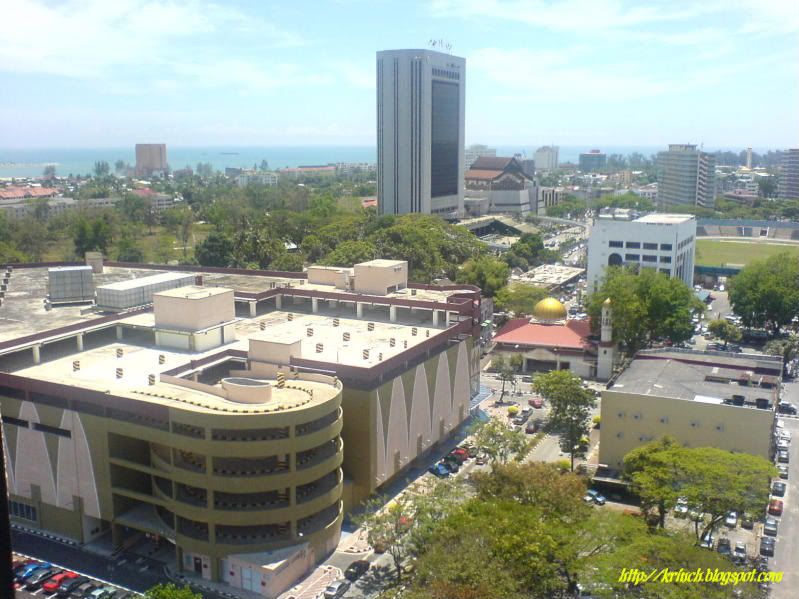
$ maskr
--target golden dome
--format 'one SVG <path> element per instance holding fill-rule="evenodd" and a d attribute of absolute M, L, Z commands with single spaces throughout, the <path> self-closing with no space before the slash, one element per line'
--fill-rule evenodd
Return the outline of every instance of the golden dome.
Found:
<path fill-rule="evenodd" d="M 565 320 L 567 316 L 567 311 L 564 305 L 559 301 L 551 296 L 538 302 L 533 309 L 533 317 L 539 320 L 551 321 Z"/>

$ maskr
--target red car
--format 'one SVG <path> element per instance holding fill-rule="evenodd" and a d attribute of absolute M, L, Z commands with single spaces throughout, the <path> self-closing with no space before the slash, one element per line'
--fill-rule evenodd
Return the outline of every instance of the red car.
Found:
<path fill-rule="evenodd" d="M 543 399 L 541 398 L 533 398 L 528 400 L 528 404 L 532 407 L 536 409 L 539 409 L 543 407 L 544 403 Z"/>
<path fill-rule="evenodd" d="M 457 460 L 461 464 L 468 460 L 468 453 L 464 450 L 459 448 L 452 451 L 448 456 Z"/>
<path fill-rule="evenodd" d="M 73 579 L 78 577 L 77 573 L 69 571 L 65 571 L 53 577 L 43 584 L 42 587 L 45 592 L 51 593 L 56 591 L 60 585 L 70 579 Z"/>
<path fill-rule="evenodd" d="M 770 515 L 781 516 L 783 511 L 783 500 L 774 499 L 769 502 L 768 508 L 768 512 Z"/>

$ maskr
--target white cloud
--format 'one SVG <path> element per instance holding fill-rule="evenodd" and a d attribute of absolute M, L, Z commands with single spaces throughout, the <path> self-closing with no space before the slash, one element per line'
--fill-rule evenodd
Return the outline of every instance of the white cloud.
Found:
<path fill-rule="evenodd" d="M 0 4 L 0 20 L 4 25 L 3 42 L 0 46 L 0 71 L 50 74 L 85 79 L 111 75 L 118 69 L 169 69 L 170 65 L 183 59 L 180 43 L 201 40 L 231 32 L 257 32 L 260 42 L 278 46 L 293 46 L 303 42 L 298 35 L 281 30 L 273 24 L 252 18 L 235 9 L 205 0 L 70 0 L 56 4 L 35 0 L 6 0 Z"/>

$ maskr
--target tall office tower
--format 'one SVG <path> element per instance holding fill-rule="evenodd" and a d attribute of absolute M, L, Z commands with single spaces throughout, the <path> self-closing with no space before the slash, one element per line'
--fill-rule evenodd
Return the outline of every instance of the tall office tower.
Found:
<path fill-rule="evenodd" d="M 465 102 L 465 59 L 434 51 L 408 49 L 377 52 L 377 96 L 378 206 L 380 214 L 423 213 L 452 217 L 463 214 Z"/>
<path fill-rule="evenodd" d="M 544 146 L 537 149 L 535 153 L 534 160 L 536 170 L 540 172 L 555 170 L 558 168 L 559 160 L 559 148 L 556 146 Z"/>
<path fill-rule="evenodd" d="M 497 152 L 496 148 L 491 148 L 485 145 L 479 144 L 474 144 L 464 149 L 464 169 L 465 171 L 470 169 L 472 164 L 479 158 L 485 156 L 492 157 L 496 157 Z"/>
<path fill-rule="evenodd" d="M 606 154 L 597 149 L 594 149 L 589 152 L 579 154 L 579 169 L 583 172 L 591 172 L 603 169 L 606 165 L 607 158 Z"/>
<path fill-rule="evenodd" d="M 782 169 L 779 182 L 778 193 L 779 198 L 784 199 L 799 199 L 799 148 L 793 148 L 783 152 L 782 163 Z"/>
<path fill-rule="evenodd" d="M 135 148 L 136 162 L 136 176 L 142 176 L 164 175 L 168 170 L 166 144 L 136 144 Z"/>
<path fill-rule="evenodd" d="M 696 145 L 686 144 L 670 144 L 668 151 L 663 151 L 658 154 L 657 164 L 658 178 L 658 202 L 662 209 L 677 205 L 696 205 L 706 207 L 714 206 L 716 192 L 715 157 L 696 149 Z"/>

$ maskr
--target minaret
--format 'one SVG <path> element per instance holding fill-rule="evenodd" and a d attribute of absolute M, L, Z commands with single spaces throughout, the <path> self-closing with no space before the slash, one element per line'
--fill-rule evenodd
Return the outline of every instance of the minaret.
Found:
<path fill-rule="evenodd" d="M 600 343 L 598 348 L 597 367 L 597 379 L 601 381 L 606 381 L 610 379 L 613 371 L 614 355 L 615 349 L 612 332 L 611 300 L 608 298 L 602 303 L 601 320 L 601 326 Z"/>

